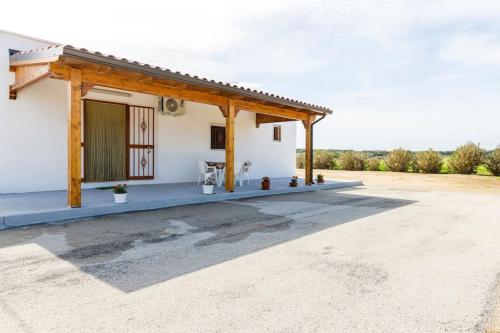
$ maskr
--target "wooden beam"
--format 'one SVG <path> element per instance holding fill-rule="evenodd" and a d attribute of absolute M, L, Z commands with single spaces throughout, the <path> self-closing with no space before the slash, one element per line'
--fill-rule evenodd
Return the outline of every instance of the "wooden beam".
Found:
<path fill-rule="evenodd" d="M 15 100 L 18 91 L 41 80 L 50 76 L 50 68 L 49 64 L 39 64 L 37 65 L 33 65 L 17 67 L 15 69 L 15 83 L 10 86 L 10 98 Z"/>
<path fill-rule="evenodd" d="M 226 191 L 230 192 L 234 191 L 234 136 L 235 111 L 235 107 L 234 100 L 229 99 L 226 109 L 227 109 L 226 124 L 226 131 L 225 154 L 225 187 Z"/>
<path fill-rule="evenodd" d="M 68 95 L 69 104 L 68 107 L 68 183 L 67 196 L 68 206 L 72 208 L 81 207 L 81 94 L 82 90 L 81 75 L 81 70 L 72 68 L 70 70 L 70 79 Z"/>
<path fill-rule="evenodd" d="M 254 102 L 246 101 L 237 99 L 239 100 L 235 100 L 236 107 L 244 110 L 264 114 L 276 116 L 289 119 L 298 120 L 307 120 L 309 115 L 306 111 L 293 110 L 279 107 L 275 106 L 266 105 Z"/>
<path fill-rule="evenodd" d="M 173 98 L 214 105 L 227 105 L 227 97 L 210 94 L 198 91 L 184 89 L 162 84 L 158 81 L 148 82 L 148 76 L 144 76 L 140 79 L 135 75 L 131 77 L 123 74 L 106 73 L 102 73 L 98 71 L 87 69 L 81 69 L 82 77 L 82 81 L 88 82 L 100 86 L 144 93 L 161 96 L 167 96 Z M 51 64 L 51 71 L 54 77 L 68 80 L 68 67 L 57 64 Z"/>
<path fill-rule="evenodd" d="M 311 151 L 311 124 L 312 122 L 308 120 L 303 121 L 303 123 L 305 130 L 305 184 L 307 185 L 311 185 L 312 183 L 311 172 L 312 165 L 311 164 L 312 149 Z"/>
<path fill-rule="evenodd" d="M 169 97 L 207 104 L 220 106 L 221 111 L 226 118 L 224 107 L 225 107 L 229 97 L 198 90 L 173 86 L 169 81 L 156 78 L 151 80 L 152 77 L 144 74 L 133 72 L 108 70 L 110 69 L 105 67 L 104 72 L 94 68 L 82 68 L 82 81 L 91 83 L 100 86 L 149 94 Z M 259 102 L 243 100 L 236 97 L 231 97 L 235 102 L 235 117 L 240 109 L 248 111 L 296 120 L 307 120 L 309 115 L 307 110 L 289 108 L 264 104 Z M 57 63 L 53 63 L 49 65 L 53 78 L 69 80 L 69 69 L 71 67 Z"/>
<path fill-rule="evenodd" d="M 225 105 L 219 105 L 219 108 L 223 116 L 224 117 L 226 118 L 228 114 L 227 111 L 227 106 Z"/>
<path fill-rule="evenodd" d="M 259 128 L 260 126 L 260 124 L 268 123 L 285 122 L 292 121 L 296 121 L 293 119 L 283 118 L 281 117 L 264 114 L 257 113 L 256 116 L 256 127 Z"/>
<path fill-rule="evenodd" d="M 227 117 L 227 106 L 225 105 L 219 105 L 219 108 L 221 112 L 224 117 Z M 240 111 L 240 109 L 236 108 L 235 109 L 235 119 Z"/>
<path fill-rule="evenodd" d="M 82 97 L 86 96 L 89 91 L 94 87 L 94 84 L 87 82 L 83 82 L 82 84 L 81 95 Z"/>

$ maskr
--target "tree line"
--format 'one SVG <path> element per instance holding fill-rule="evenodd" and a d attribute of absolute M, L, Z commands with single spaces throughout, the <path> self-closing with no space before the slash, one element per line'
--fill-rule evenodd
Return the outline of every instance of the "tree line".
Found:
<path fill-rule="evenodd" d="M 479 174 L 500 176 L 500 146 L 491 151 L 486 151 L 477 144 L 469 142 L 452 151 L 435 151 L 431 149 L 415 152 L 401 148 L 395 149 L 391 151 L 375 150 L 356 151 L 352 150 L 315 150 L 313 164 L 314 169 L 346 170 L 361 171 L 361 170 L 376 171 L 435 173 Z M 305 162 L 304 149 L 298 149 L 297 154 L 297 168 L 304 168 Z"/>

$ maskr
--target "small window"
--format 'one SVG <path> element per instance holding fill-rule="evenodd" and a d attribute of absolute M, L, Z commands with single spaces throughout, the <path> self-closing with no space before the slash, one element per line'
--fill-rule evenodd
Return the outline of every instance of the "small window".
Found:
<path fill-rule="evenodd" d="M 273 140 L 276 141 L 280 142 L 281 140 L 281 126 L 274 126 L 273 129 Z"/>
<path fill-rule="evenodd" d="M 220 126 L 212 125 L 211 128 L 211 149 L 216 150 L 221 150 L 225 149 L 225 141 L 226 133 L 225 128 L 224 126 Z"/>

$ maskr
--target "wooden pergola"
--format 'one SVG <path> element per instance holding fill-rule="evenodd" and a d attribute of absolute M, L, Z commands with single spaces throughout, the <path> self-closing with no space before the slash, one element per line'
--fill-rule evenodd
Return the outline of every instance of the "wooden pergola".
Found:
<path fill-rule="evenodd" d="M 239 109 L 256 113 L 256 126 L 265 123 L 272 123 L 290 121 L 301 121 L 305 129 L 305 161 L 305 184 L 313 183 L 311 170 L 312 144 L 311 127 L 316 117 L 331 113 L 330 109 L 218 82 L 202 79 L 185 74 L 175 73 L 161 68 L 91 52 L 69 46 L 60 45 L 42 49 L 16 53 L 10 57 L 10 70 L 15 72 L 15 82 L 10 88 L 10 99 L 16 99 L 19 91 L 45 78 L 51 78 L 69 81 L 68 98 L 68 203 L 69 207 L 81 207 L 81 117 L 82 99 L 92 87 L 99 86 L 174 98 L 218 106 L 225 118 L 226 126 L 226 141 L 225 158 L 226 162 L 225 189 L 230 192 L 234 191 L 234 125 Z"/>

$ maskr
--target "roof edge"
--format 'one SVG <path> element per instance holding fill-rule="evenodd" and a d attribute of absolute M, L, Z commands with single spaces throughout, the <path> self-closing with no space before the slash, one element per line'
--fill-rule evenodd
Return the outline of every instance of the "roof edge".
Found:
<path fill-rule="evenodd" d="M 62 54 L 66 57 L 73 57 L 83 60 L 87 60 L 128 70 L 132 70 L 159 77 L 165 77 L 177 81 L 202 86 L 209 88 L 214 88 L 246 96 L 293 107 L 298 107 L 308 109 L 312 111 L 331 114 L 332 110 L 328 108 L 296 101 L 289 99 L 262 92 L 257 92 L 248 88 L 239 87 L 228 83 L 218 82 L 206 79 L 201 79 L 198 77 L 171 71 L 160 67 L 154 67 L 148 64 L 142 64 L 136 61 L 131 61 L 124 58 L 119 59 L 117 57 L 89 51 L 85 49 L 79 49 L 75 48 L 70 45 L 64 45 Z"/>
<path fill-rule="evenodd" d="M 52 45 L 45 48 L 19 52 L 10 56 L 11 62 L 44 58 L 64 56 L 65 57 L 88 61 L 123 69 L 130 70 L 153 76 L 160 78 L 164 78 L 208 88 L 212 88 L 252 98 L 296 108 L 306 109 L 314 112 L 326 114 L 332 114 L 334 111 L 326 107 L 315 105 L 284 97 L 231 84 L 190 75 L 171 71 L 167 69 L 144 64 L 124 58 L 120 58 L 110 55 L 105 55 L 99 52 L 91 52 L 85 49 L 79 49 L 69 45 Z"/>

